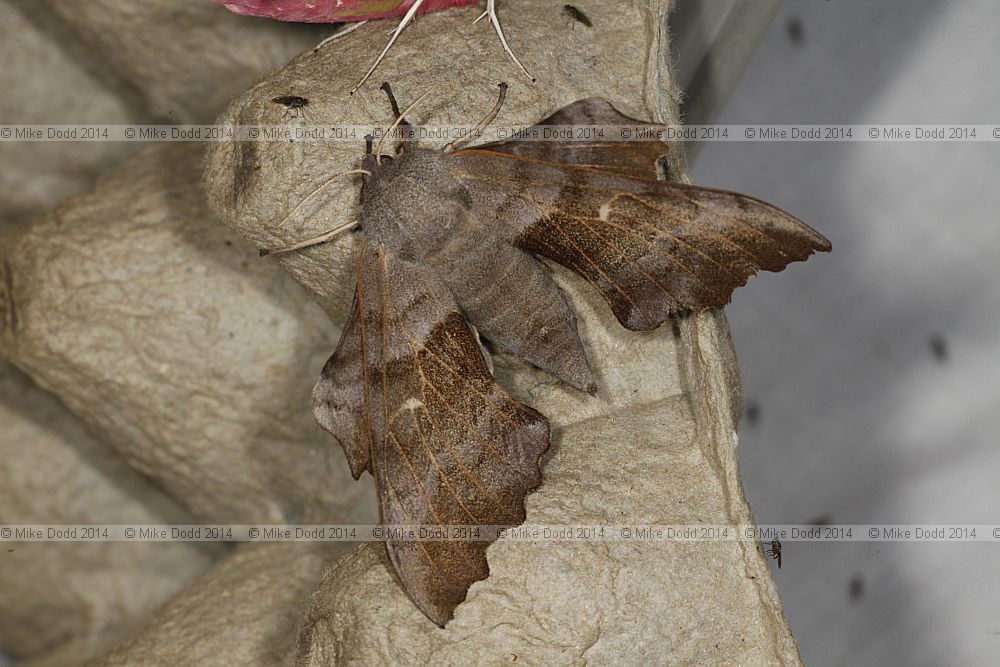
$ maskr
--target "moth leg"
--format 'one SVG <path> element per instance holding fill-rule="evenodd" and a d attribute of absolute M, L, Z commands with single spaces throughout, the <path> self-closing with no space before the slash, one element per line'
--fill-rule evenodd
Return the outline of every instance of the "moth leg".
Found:
<path fill-rule="evenodd" d="M 372 172 L 366 169 L 353 169 L 337 173 L 331 176 L 300 200 L 292 210 L 278 223 L 277 227 L 283 227 L 305 204 L 311 200 L 337 179 L 347 175 L 360 174 L 371 176 Z"/>
<path fill-rule="evenodd" d="M 495 9 L 495 0 L 487 0 L 487 9 L 473 23 L 477 23 L 483 18 L 488 16 L 498 36 L 505 51 L 512 60 L 523 73 L 526 76 L 533 82 L 536 80 L 526 69 L 518 59 L 509 46 L 499 22 Z"/>
<path fill-rule="evenodd" d="M 367 80 L 379 65 L 386 54 L 392 46 L 404 28 L 412 21 L 418 10 L 423 4 L 425 0 L 416 0 L 405 15 L 391 35 L 389 40 L 375 61 L 367 72 L 350 92 L 352 96 Z"/>
<path fill-rule="evenodd" d="M 259 255 L 262 257 L 270 255 L 281 254 L 302 249 L 323 243 L 359 225 L 359 221 L 355 220 L 339 226 L 322 234 L 296 243 L 287 247 L 275 250 L 263 249 L 259 249 Z"/>

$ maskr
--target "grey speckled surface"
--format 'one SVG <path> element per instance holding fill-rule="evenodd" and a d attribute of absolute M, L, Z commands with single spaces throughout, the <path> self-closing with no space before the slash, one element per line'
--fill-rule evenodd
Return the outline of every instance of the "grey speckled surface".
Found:
<path fill-rule="evenodd" d="M 752 505 L 761 524 L 806 522 L 822 517 L 835 523 L 1000 523 L 1000 454 L 995 437 L 1000 420 L 1000 283 L 994 276 L 1000 231 L 997 221 L 1000 145 L 995 143 L 899 144 L 718 143 L 705 145 L 692 171 L 695 182 L 748 192 L 785 207 L 829 236 L 835 251 L 776 275 L 762 275 L 741 291 L 727 311 L 744 377 L 744 398 L 758 406 L 758 421 L 741 427 L 741 470 Z M 1000 6 L 990 0 L 951 3 L 920 0 L 810 2 L 786 0 L 719 123 L 1000 123 L 1000 90 L 990 64 L 1000 57 Z M 1000 651 L 1000 612 L 995 604 L 1000 578 L 1000 544 L 785 543 L 782 570 L 775 575 L 789 621 L 807 665 L 884 665 L 995 664 Z M 945 342 L 944 359 L 935 355 L 931 341 L 936 336 Z M 861 597 L 851 599 L 852 580 L 861 582 Z"/>

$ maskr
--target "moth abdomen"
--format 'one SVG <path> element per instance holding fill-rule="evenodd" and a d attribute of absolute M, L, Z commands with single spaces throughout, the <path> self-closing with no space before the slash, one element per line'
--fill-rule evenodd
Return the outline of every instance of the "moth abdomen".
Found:
<path fill-rule="evenodd" d="M 437 252 L 424 258 L 447 285 L 467 318 L 486 338 L 523 360 L 551 373 L 575 387 L 589 391 L 593 385 L 593 378 L 576 327 L 576 318 L 561 291 L 536 258 L 489 233 L 474 217 L 467 213 L 458 229 L 463 230 L 449 237 Z"/>

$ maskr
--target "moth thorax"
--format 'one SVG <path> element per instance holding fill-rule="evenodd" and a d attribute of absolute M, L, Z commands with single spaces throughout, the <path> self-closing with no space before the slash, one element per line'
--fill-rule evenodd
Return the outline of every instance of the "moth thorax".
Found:
<path fill-rule="evenodd" d="M 448 236 L 457 232 L 469 215 L 470 196 L 464 186 L 446 169 L 439 152 L 422 149 L 413 149 L 380 165 L 366 184 L 363 203 L 362 224 L 368 239 L 395 250 L 403 257 L 421 259 L 442 245 Z"/>

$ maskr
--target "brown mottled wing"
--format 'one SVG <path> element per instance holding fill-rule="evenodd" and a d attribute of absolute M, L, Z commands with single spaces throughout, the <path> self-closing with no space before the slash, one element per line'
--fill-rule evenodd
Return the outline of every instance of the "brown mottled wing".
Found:
<path fill-rule="evenodd" d="M 356 298 L 358 356 L 335 354 L 319 385 L 341 375 L 338 363 L 354 368 L 353 358 L 362 358 L 364 373 L 353 380 L 366 386 L 349 396 L 362 396 L 362 410 L 317 402 L 319 423 L 343 426 L 349 420 L 336 417 L 324 422 L 327 411 L 352 413 L 355 426 L 345 428 L 345 433 L 357 433 L 363 425 L 370 429 L 370 469 L 375 477 L 382 522 L 391 525 L 515 525 L 524 521 L 524 497 L 540 485 L 539 460 L 549 444 L 549 425 L 541 414 L 509 397 L 493 380 L 476 339 L 446 287 L 423 266 L 399 259 L 382 246 L 363 249 Z M 387 540 L 387 551 L 406 592 L 420 609 L 440 626 L 450 619 L 472 583 L 489 575 L 485 554 L 489 541 L 407 541 L 391 535 Z M 348 332 L 341 346 L 354 338 Z M 321 398 L 332 394 L 316 389 Z"/>
<path fill-rule="evenodd" d="M 579 128 L 580 135 L 568 140 L 518 141 L 495 143 L 480 147 L 513 154 L 527 158 L 533 158 L 574 165 L 579 168 L 592 168 L 607 173 L 651 179 L 657 175 L 655 164 L 658 158 L 666 152 L 666 145 L 655 138 L 642 141 L 637 140 L 626 142 L 611 139 L 621 137 L 609 129 L 603 136 L 584 132 L 583 126 L 620 126 L 639 127 L 655 129 L 655 124 L 630 118 L 620 113 L 608 102 L 599 98 L 586 98 L 568 105 L 540 122 L 531 129 L 532 133 L 556 126 L 563 128 L 570 126 Z"/>
<path fill-rule="evenodd" d="M 320 378 L 313 391 L 313 405 L 315 420 L 339 441 L 345 453 L 354 478 L 358 479 L 364 470 L 371 472 L 370 452 L 371 448 L 371 431 L 365 406 L 369 384 L 366 380 L 366 369 L 364 365 L 358 297 L 356 291 L 354 304 L 337 349 L 324 366 Z"/>
<path fill-rule="evenodd" d="M 449 155 L 449 169 L 467 188 L 480 218 L 493 221 L 495 231 L 514 245 L 554 260 L 584 277 L 604 296 L 622 325 L 634 330 L 651 330 L 677 312 L 702 310 L 727 304 L 733 291 L 758 270 L 779 271 L 791 262 L 804 260 L 815 251 L 829 251 L 830 242 L 796 218 L 765 202 L 738 193 L 654 180 L 656 153 L 663 151 L 659 142 L 578 144 L 572 141 L 512 142 L 456 151 Z M 601 100 L 581 100 L 544 121 L 590 114 L 605 124 L 642 124 L 619 114 Z"/>

